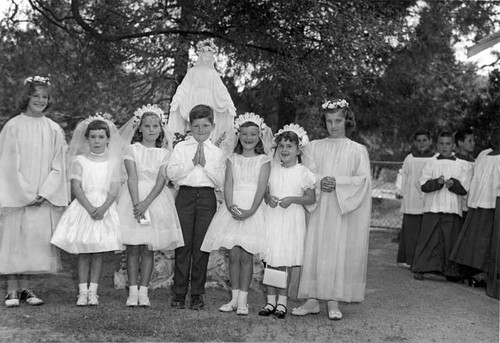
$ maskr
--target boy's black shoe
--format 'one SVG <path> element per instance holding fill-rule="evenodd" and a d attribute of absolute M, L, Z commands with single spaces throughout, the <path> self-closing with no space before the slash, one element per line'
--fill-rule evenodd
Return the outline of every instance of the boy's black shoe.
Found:
<path fill-rule="evenodd" d="M 180 295 L 176 294 L 171 302 L 171 307 L 173 307 L 179 309 L 183 309 L 186 307 L 185 304 L 185 295 Z"/>
<path fill-rule="evenodd" d="M 201 295 L 192 295 L 191 298 L 190 309 L 195 310 L 199 310 L 203 308 L 204 306 L 203 296 Z"/>

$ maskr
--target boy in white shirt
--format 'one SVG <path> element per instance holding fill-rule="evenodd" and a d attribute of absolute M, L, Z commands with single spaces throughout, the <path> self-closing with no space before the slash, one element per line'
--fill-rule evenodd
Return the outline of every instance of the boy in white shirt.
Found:
<path fill-rule="evenodd" d="M 176 207 L 181 225 L 185 246 L 175 249 L 175 263 L 173 291 L 174 296 L 170 306 L 178 308 L 185 308 L 185 300 L 189 285 L 191 279 L 191 299 L 190 308 L 197 310 L 204 308 L 203 295 L 205 291 L 206 276 L 209 254 L 200 250 L 201 245 L 209 225 L 216 211 L 217 205 L 215 189 L 221 189 L 224 181 L 225 159 L 223 152 L 210 141 L 209 137 L 215 127 L 213 109 L 206 105 L 196 105 L 189 114 L 192 136 L 184 141 L 178 143 L 173 150 L 167 169 L 167 176 L 180 187 L 176 199 Z"/>

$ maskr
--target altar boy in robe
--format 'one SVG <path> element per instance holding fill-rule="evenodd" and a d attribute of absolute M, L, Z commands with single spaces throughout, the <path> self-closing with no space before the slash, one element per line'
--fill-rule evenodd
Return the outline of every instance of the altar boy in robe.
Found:
<path fill-rule="evenodd" d="M 428 162 L 422 172 L 422 176 L 420 180 L 421 188 L 424 193 L 424 211 L 421 228 L 414 255 L 412 269 L 415 279 L 422 280 L 425 273 L 438 273 L 443 274 L 449 282 L 458 280 L 457 266 L 448 259 L 458 236 L 462 222 L 462 197 L 467 194 L 469 183 L 467 168 L 465 164 L 457 160 L 452 154 L 454 143 L 452 133 L 445 130 L 438 135 L 437 148 L 439 155 Z"/>

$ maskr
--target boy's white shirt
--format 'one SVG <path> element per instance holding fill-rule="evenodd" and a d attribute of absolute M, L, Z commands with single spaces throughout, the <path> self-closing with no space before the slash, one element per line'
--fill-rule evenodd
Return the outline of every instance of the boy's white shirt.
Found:
<path fill-rule="evenodd" d="M 438 160 L 436 155 L 435 157 L 431 158 L 424 168 L 420 180 L 420 185 L 424 185 L 429 180 L 438 178 L 442 175 L 446 179 L 453 178 L 459 180 L 464 189 L 468 192 L 470 185 L 470 180 L 468 177 L 468 167 L 457 159 L 453 160 L 444 159 Z M 463 196 L 458 195 L 452 192 L 444 186 L 439 190 L 427 193 L 424 193 L 424 212 L 441 213 L 453 213 L 462 216 L 462 200 Z"/>
<path fill-rule="evenodd" d="M 211 187 L 217 189 L 222 189 L 224 184 L 225 158 L 223 151 L 216 146 L 208 139 L 203 142 L 204 146 L 204 151 L 206 163 L 204 168 L 199 164 L 195 166 L 192 161 L 196 153 L 198 147 L 198 143 L 192 136 L 184 141 L 178 143 L 173 150 L 167 168 L 167 174 L 169 179 L 179 186 L 202 187 Z"/>

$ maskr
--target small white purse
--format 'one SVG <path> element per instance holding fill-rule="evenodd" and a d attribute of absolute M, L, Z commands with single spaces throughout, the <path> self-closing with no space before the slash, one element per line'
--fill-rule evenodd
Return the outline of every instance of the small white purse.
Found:
<path fill-rule="evenodd" d="M 264 270 L 263 283 L 263 284 L 274 287 L 279 288 L 286 288 L 287 286 L 287 273 L 286 271 L 282 271 L 277 269 L 269 268 L 267 264 Z"/>

